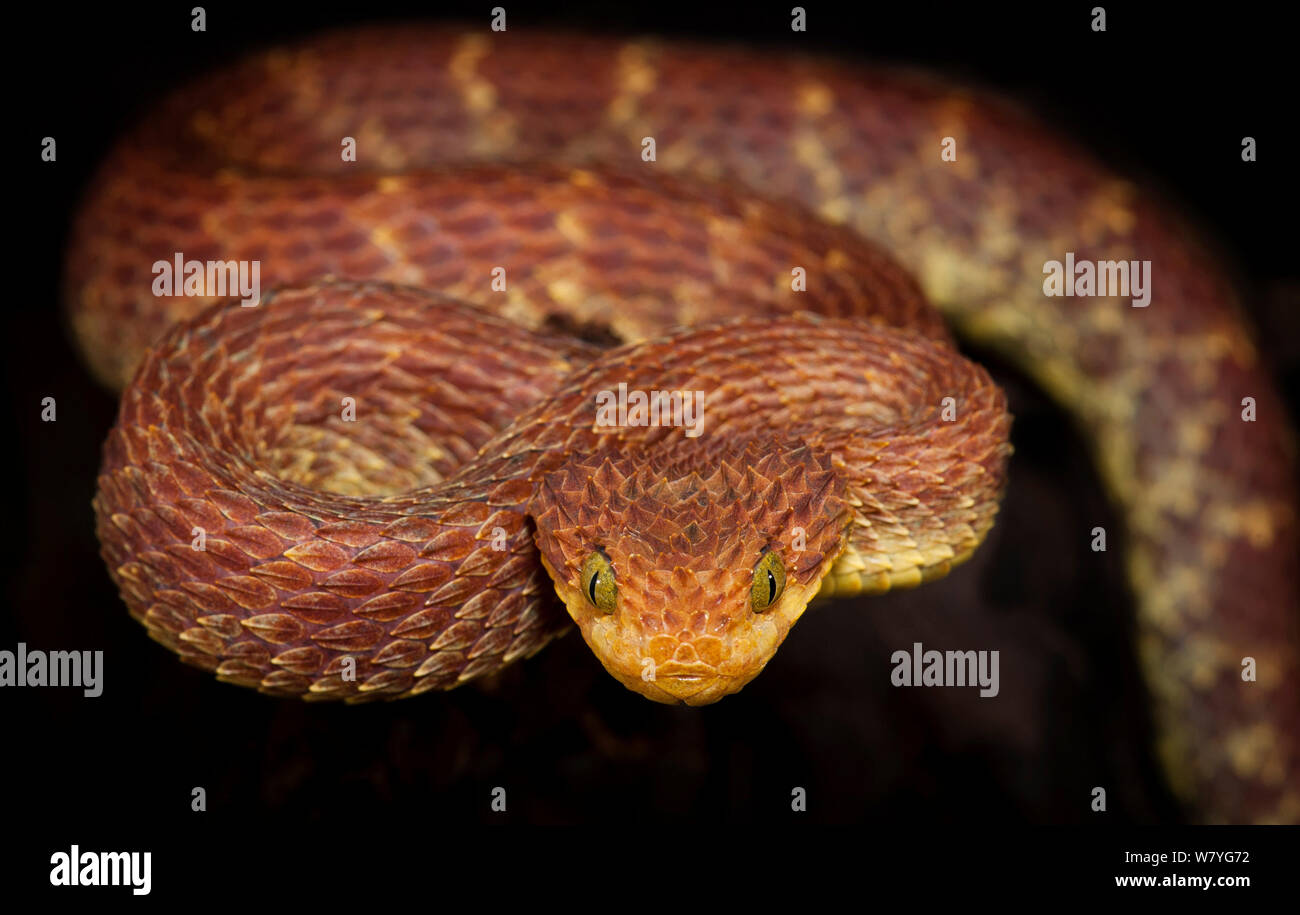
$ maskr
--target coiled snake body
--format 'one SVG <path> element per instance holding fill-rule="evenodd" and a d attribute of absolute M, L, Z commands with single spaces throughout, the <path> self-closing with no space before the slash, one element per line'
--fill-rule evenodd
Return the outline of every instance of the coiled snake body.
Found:
<path fill-rule="evenodd" d="M 76 221 L 65 279 L 71 320 L 96 375 L 125 390 L 94 501 L 104 558 L 132 613 L 185 660 L 271 694 L 357 701 L 451 687 L 538 650 L 573 619 L 606 668 L 628 686 L 658 701 L 714 702 L 756 676 L 814 595 L 878 592 L 939 576 L 972 552 L 992 524 L 1009 454 L 1006 402 L 984 372 L 955 353 L 929 299 L 959 332 L 1007 354 L 1068 408 L 1092 439 L 1102 474 L 1127 523 L 1128 569 L 1138 597 L 1139 653 L 1155 703 L 1161 754 L 1175 787 L 1204 820 L 1300 820 L 1295 498 L 1289 430 L 1224 277 L 1188 230 L 1122 180 L 1007 105 L 915 75 L 749 51 L 576 37 L 409 28 L 356 30 L 259 55 L 175 94 L 118 144 Z M 154 296 L 152 265 L 177 253 L 202 261 L 258 261 L 269 294 L 253 309 L 208 296 Z M 1043 265 L 1070 252 L 1079 260 L 1152 262 L 1152 301 L 1044 295 Z M 594 398 L 618 390 L 701 394 L 700 427 L 598 423 Z M 1242 398 L 1254 398 L 1259 421 L 1241 421 Z M 356 162 L 339 156 L 343 137 L 355 142 Z"/>

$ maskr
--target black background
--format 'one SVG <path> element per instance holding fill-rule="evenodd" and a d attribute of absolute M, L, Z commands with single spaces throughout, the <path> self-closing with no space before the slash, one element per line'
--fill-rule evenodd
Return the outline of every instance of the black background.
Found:
<path fill-rule="evenodd" d="M 31 55 L 12 59 L 9 214 L 9 276 L 22 278 L 6 304 L 10 468 L 3 551 L 5 598 L 0 647 L 105 650 L 105 692 L 91 701 L 72 688 L 0 691 L 12 803 L 30 802 L 58 830 L 30 851 L 41 862 L 57 847 L 154 848 L 198 836 L 307 826 L 366 836 L 394 821 L 429 830 L 482 822 L 719 825 L 816 820 L 877 825 L 1178 822 L 1183 818 L 1153 761 L 1146 695 L 1135 665 L 1118 521 L 1105 501 L 1081 438 L 1039 392 L 992 359 L 1016 416 L 1011 490 L 990 540 L 965 568 L 917 591 L 817 608 L 806 615 L 763 675 L 737 696 L 705 709 L 666 708 L 646 702 L 609 679 L 575 633 L 485 684 L 393 704 L 348 708 L 269 699 L 180 664 L 129 618 L 97 555 L 90 506 L 101 443 L 114 417 L 114 398 L 93 383 L 71 350 L 58 309 L 58 278 L 69 215 L 114 136 L 163 92 L 241 52 L 330 25 L 418 15 L 419 9 L 320 10 L 208 5 L 208 32 L 190 32 L 189 3 L 151 9 L 34 10 L 9 21 L 10 41 Z M 576 3 L 545 11 L 507 4 L 511 31 L 546 25 L 675 35 L 820 50 L 850 59 L 916 63 L 1013 94 L 1150 190 L 1165 194 L 1205 228 L 1241 281 L 1265 350 L 1295 407 L 1300 358 L 1293 167 L 1284 131 L 1295 110 L 1291 14 L 1230 9 L 1138 13 L 1108 3 L 1108 32 L 1090 31 L 1090 3 L 1024 9 L 931 5 L 890 12 L 807 3 L 809 32 L 789 31 L 789 3 L 705 8 L 656 4 Z M 903 690 L 889 687 L 890 653 L 913 643 L 1001 650 L 1002 693 L 983 701 L 971 690 Z M 491 4 L 441 6 L 436 16 L 487 26 Z M 1099 523 L 1112 532 L 1111 553 L 1092 553 L 1088 532 Z M 493 786 L 508 789 L 508 813 L 489 812 Z M 43 396 L 58 398 L 58 422 L 39 422 Z M 1259 162 L 1240 161 L 1241 137 L 1258 139 Z M 1108 789 L 1108 813 L 1090 812 L 1090 790 Z M 39 161 L 43 136 L 58 139 L 58 162 Z M 807 813 L 789 811 L 793 786 L 808 789 Z M 193 786 L 207 788 L 207 813 L 189 811 Z"/>

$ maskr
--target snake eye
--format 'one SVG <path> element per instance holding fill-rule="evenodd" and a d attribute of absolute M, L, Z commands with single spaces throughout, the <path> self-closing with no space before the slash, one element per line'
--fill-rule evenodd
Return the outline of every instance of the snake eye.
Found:
<path fill-rule="evenodd" d="M 582 587 L 591 604 L 598 609 L 606 613 L 614 613 L 617 601 L 617 586 L 612 565 L 606 556 L 598 550 L 589 555 L 583 564 L 581 571 Z"/>
<path fill-rule="evenodd" d="M 755 567 L 751 591 L 751 606 L 754 612 L 762 612 L 768 609 L 780 596 L 783 591 L 786 580 L 785 568 L 779 553 L 772 551 L 765 552 Z"/>

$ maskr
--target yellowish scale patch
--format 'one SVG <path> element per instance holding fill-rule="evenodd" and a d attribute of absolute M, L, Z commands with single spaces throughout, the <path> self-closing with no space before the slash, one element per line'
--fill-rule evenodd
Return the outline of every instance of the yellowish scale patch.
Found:
<path fill-rule="evenodd" d="M 1024 241 L 1016 226 L 1018 211 L 1014 189 L 1003 185 L 997 185 L 986 192 L 987 202 L 981 210 L 981 219 L 976 230 L 976 243 L 987 259 L 999 265 L 1008 262 L 1022 249 Z"/>
<path fill-rule="evenodd" d="M 1101 335 L 1114 335 L 1124 332 L 1127 315 L 1126 309 L 1131 307 L 1130 303 L 1120 298 L 1111 297 L 1099 298 L 1094 301 L 1092 306 L 1086 313 L 1086 319 L 1090 327 Z M 1078 338 L 1076 334 L 1071 330 L 1071 336 Z"/>
<path fill-rule="evenodd" d="M 479 63 L 491 52 L 491 42 L 484 35 L 468 34 L 460 40 L 448 63 L 448 70 L 459 91 L 463 107 L 476 121 L 474 152 L 486 155 L 505 152 L 517 142 L 517 123 L 512 114 L 499 107 L 496 90 L 492 83 L 478 72 Z"/>
<path fill-rule="evenodd" d="M 1132 202 L 1136 195 L 1135 188 L 1127 181 L 1113 180 L 1104 184 L 1083 206 L 1077 227 L 1080 241 L 1089 246 L 1097 245 L 1109 236 L 1127 237 L 1135 228 L 1136 216 L 1132 209 Z"/>
<path fill-rule="evenodd" d="M 725 252 L 739 245 L 743 236 L 742 224 L 737 220 L 710 216 L 705 225 L 708 235 L 710 252 Z M 710 265 L 714 276 L 724 287 L 731 276 L 726 256 L 715 256 L 710 258 Z M 788 283 L 788 277 L 783 281 Z"/>
<path fill-rule="evenodd" d="M 962 327 L 972 327 L 971 333 L 981 333 L 981 339 L 999 339 L 1001 327 L 1011 328 L 1026 321 L 1022 311 L 1013 305 L 978 312 L 974 319 L 954 310 L 953 303 L 969 297 L 975 301 L 990 301 L 998 290 L 1004 287 L 1004 270 L 972 258 L 955 249 L 943 246 L 932 246 L 923 251 L 917 260 L 918 278 L 926 295 L 953 320 L 959 321 Z"/>
<path fill-rule="evenodd" d="M 602 186 L 602 182 L 600 178 L 589 170 L 581 169 L 573 169 L 569 174 L 570 183 L 579 188 L 593 188 Z"/>
<path fill-rule="evenodd" d="M 576 247 L 583 247 L 589 239 L 589 233 L 577 214 L 570 210 L 564 210 L 556 217 L 554 225 L 564 238 Z M 579 182 L 571 178 L 574 184 L 579 184 Z"/>
<path fill-rule="evenodd" d="M 1242 504 L 1223 502 L 1215 503 L 1205 514 L 1210 528 L 1222 534 L 1229 540 L 1236 540 L 1243 537 L 1256 549 L 1266 549 L 1272 545 L 1278 529 L 1290 523 L 1294 513 L 1289 505 L 1263 500 L 1253 500 Z"/>
<path fill-rule="evenodd" d="M 1276 786 L 1283 783 L 1286 768 L 1280 752 L 1280 744 L 1276 731 L 1267 723 L 1257 722 L 1229 733 L 1225 740 L 1225 749 L 1234 771 L 1243 778 L 1256 778 L 1263 783 Z"/>
<path fill-rule="evenodd" d="M 847 546 L 822 580 L 817 599 L 885 594 L 892 590 L 912 588 L 947 575 L 953 567 L 967 560 L 974 553 L 974 545 L 957 552 L 949 544 L 939 543 L 923 551 L 913 550 L 884 557 L 866 554 L 851 545 Z M 891 563 L 893 568 L 881 568 L 882 563 Z"/>
<path fill-rule="evenodd" d="M 548 283 L 546 287 L 548 294 L 554 301 L 577 311 L 587 298 L 583 285 L 571 278 L 559 278 Z"/>
<path fill-rule="evenodd" d="M 356 138 L 359 150 L 365 150 L 370 158 L 378 162 L 380 168 L 395 171 L 402 170 L 408 166 L 407 156 L 401 144 L 390 141 L 384 128 L 382 121 L 376 118 L 368 118 L 357 131 Z"/>
<path fill-rule="evenodd" d="M 853 214 L 853 198 L 846 196 L 841 196 L 824 202 L 817 209 L 818 214 L 824 219 L 834 224 L 843 224 L 849 222 Z"/>
<path fill-rule="evenodd" d="M 825 256 L 823 261 L 825 266 L 830 270 L 837 271 L 848 270 L 851 266 L 852 262 L 848 255 L 843 251 L 837 248 L 833 248 L 828 251 Z"/>
<path fill-rule="evenodd" d="M 1184 565 L 1164 572 L 1162 587 L 1145 602 L 1157 615 L 1170 620 L 1181 617 L 1174 625 L 1185 626 L 1188 619 L 1204 619 L 1209 615 L 1211 608 L 1205 593 L 1207 570 L 1200 566 Z"/>
<path fill-rule="evenodd" d="M 656 157 L 665 169 L 675 172 L 688 170 L 694 162 L 699 172 L 706 175 L 709 173 L 709 157 L 700 155 L 700 150 L 693 137 L 684 137 L 667 147 L 657 146 Z"/>
<path fill-rule="evenodd" d="M 851 215 L 851 199 L 846 196 L 844 176 L 837 164 L 834 152 L 824 143 L 825 129 L 817 123 L 835 107 L 834 92 L 825 84 L 814 82 L 801 85 L 794 93 L 795 107 L 800 116 L 811 123 L 797 128 L 792 143 L 795 159 L 813 178 L 821 203 L 818 209 L 822 216 L 832 222 L 845 222 Z"/>
<path fill-rule="evenodd" d="M 833 91 L 823 83 L 808 83 L 799 87 L 796 97 L 798 110 L 802 114 L 809 117 L 821 117 L 831 112 L 834 108 L 835 100 Z"/>
<path fill-rule="evenodd" d="M 607 107 L 606 118 L 609 124 L 615 127 L 635 127 L 641 99 L 654 90 L 657 82 L 657 71 L 652 61 L 652 46 L 646 43 L 630 43 L 623 46 L 618 53 L 615 95 Z"/>

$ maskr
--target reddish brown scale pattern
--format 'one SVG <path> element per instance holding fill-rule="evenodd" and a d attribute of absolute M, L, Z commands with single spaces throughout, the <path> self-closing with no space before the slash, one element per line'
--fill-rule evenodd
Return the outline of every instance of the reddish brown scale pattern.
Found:
<path fill-rule="evenodd" d="M 556 385 L 585 347 L 535 335 L 421 294 L 384 287 L 329 286 L 283 294 L 260 309 L 215 309 L 194 323 L 177 327 L 145 362 L 123 400 L 118 426 L 109 437 L 95 505 L 105 558 L 132 611 L 159 641 L 222 678 L 277 694 L 357 699 L 448 687 L 538 649 L 565 624 L 536 562 L 520 504 L 525 494 L 506 479 L 446 487 L 418 502 L 332 495 L 321 487 L 332 480 L 327 446 L 315 456 L 327 462 L 302 469 L 303 485 L 265 473 L 268 441 L 310 413 L 308 426 L 329 425 L 314 409 L 346 365 L 360 412 L 351 440 L 402 459 L 395 428 L 415 447 L 430 439 L 470 453 L 489 436 L 457 421 L 461 409 L 501 426 Z M 388 403 L 415 423 L 376 424 L 364 414 Z M 454 357 L 464 345 L 492 351 L 471 366 Z M 237 365 L 274 368 L 260 383 Z M 356 681 L 342 679 L 344 656 L 356 659 Z M 204 528 L 205 551 L 193 550 L 194 527 Z M 499 533 L 507 550 L 490 549 Z"/>
<path fill-rule="evenodd" d="M 584 636 L 610 672 L 631 688 L 660 701 L 711 702 L 741 687 L 757 674 L 799 616 L 830 566 L 846 547 L 886 561 L 911 549 L 934 575 L 930 558 L 937 547 L 972 550 L 991 525 L 1004 482 L 1009 420 L 1003 396 L 982 370 L 920 335 L 806 318 L 783 321 L 725 323 L 633 347 L 576 372 L 559 392 L 484 449 L 507 454 L 529 447 L 541 424 L 590 425 L 591 392 L 627 383 L 629 388 L 704 391 L 706 426 L 693 444 L 681 429 L 605 429 L 544 480 L 533 503 L 539 548 Z M 757 631 L 747 607 L 752 567 L 765 547 L 780 548 L 792 577 L 786 590 L 810 589 L 802 602 L 788 601 L 768 617 L 769 631 Z M 584 600 L 579 574 L 584 559 L 600 547 L 624 577 L 618 614 L 604 615 Z M 669 685 L 677 666 L 704 679 Z M 942 399 L 953 396 L 957 421 L 942 418 Z M 662 676 L 649 683 L 642 676 L 647 657 Z M 793 547 L 796 527 L 807 540 L 802 549 Z M 737 371 L 745 364 L 762 365 L 762 372 Z"/>
<path fill-rule="evenodd" d="M 208 297 L 152 296 L 153 264 L 182 252 L 187 259 L 259 261 L 262 288 L 308 283 L 322 276 L 388 280 L 439 290 L 537 328 L 553 313 L 613 327 L 621 338 L 645 338 L 661 327 L 759 310 L 788 314 L 812 304 L 823 313 L 868 316 L 899 326 L 918 325 L 942 335 L 942 324 L 908 275 L 877 249 L 800 211 L 750 201 L 728 190 L 649 180 L 646 176 L 580 172 L 540 166 L 527 168 L 480 167 L 410 175 L 391 187 L 363 174 L 330 179 L 263 179 L 215 182 L 219 196 L 190 193 L 215 184 L 200 174 L 155 185 L 155 174 L 115 165 L 107 167 L 108 178 L 92 195 L 80 217 L 68 273 L 74 325 L 98 374 L 116 387 L 123 384 L 145 348 L 173 322 L 195 314 L 214 300 Z M 791 290 L 791 269 L 799 265 L 811 274 L 808 293 Z M 509 294 L 491 289 L 492 269 L 504 266 Z M 858 270 L 826 269 L 828 257 L 858 265 Z M 205 214 L 198 230 L 183 221 L 193 211 Z M 136 197 L 150 201 L 146 210 L 119 204 Z"/>
<path fill-rule="evenodd" d="M 839 458 L 877 434 L 913 443 L 890 457 L 908 466 L 951 468 L 983 433 L 999 440 L 985 474 L 962 489 L 918 501 L 923 478 L 903 473 L 872 488 L 880 501 L 907 507 L 893 520 L 914 539 L 951 536 L 944 523 L 954 517 L 985 530 L 996 508 L 1007 450 L 1005 405 L 982 371 L 913 331 L 887 331 L 859 321 L 801 319 L 732 321 L 607 353 L 530 332 L 423 293 L 378 285 L 331 284 L 280 294 L 256 310 L 218 306 L 174 328 L 147 357 L 125 393 L 118 424 L 108 440 L 95 508 L 106 561 L 132 611 L 164 645 L 224 679 L 280 695 L 357 700 L 450 687 L 534 651 L 564 626 L 525 519 L 535 519 L 541 552 L 557 568 L 568 568 L 579 532 L 557 522 L 561 514 L 602 537 L 594 511 L 609 526 L 635 516 L 646 569 L 627 559 L 630 624 L 648 629 L 659 661 L 683 657 L 667 640 L 705 638 L 691 659 L 716 663 L 730 693 L 758 674 L 851 536 L 846 529 L 857 512 L 880 524 L 880 511 L 855 499 L 859 468 Z M 303 422 L 303 406 L 321 426 L 316 404 L 334 396 L 341 367 L 354 379 L 359 418 L 348 438 L 362 445 L 395 429 L 421 443 L 429 419 L 472 399 L 479 414 L 505 427 L 449 480 L 384 496 L 385 479 L 361 481 L 358 495 L 333 494 L 338 476 L 332 463 L 300 464 L 301 480 L 267 472 L 267 441 Z M 737 530 L 775 540 L 797 524 L 807 529 L 808 549 L 789 556 L 791 574 L 809 592 L 789 607 L 779 633 L 756 646 L 725 643 L 709 607 L 731 598 L 724 615 L 734 628 L 748 625 L 734 599 L 758 544 L 735 539 Z M 609 431 L 595 426 L 592 392 L 623 382 L 709 391 L 709 430 L 700 451 L 685 450 L 669 428 Z M 625 493 L 625 511 L 588 491 L 607 479 L 599 473 L 582 488 L 586 462 L 645 473 L 693 477 L 730 457 L 729 494 L 690 503 Z M 986 430 L 941 441 L 934 403 L 940 390 L 958 393 L 963 405 L 991 395 L 999 412 L 962 411 Z M 817 398 L 798 409 L 779 403 L 783 389 L 796 390 L 813 353 L 829 357 Z M 903 356 L 918 383 L 901 393 L 873 368 Z M 763 353 L 790 339 L 768 374 L 755 375 L 733 353 Z M 746 442 L 741 430 L 765 407 L 781 435 Z M 363 414 L 398 395 L 407 423 L 372 423 Z M 454 364 L 455 352 L 482 351 L 477 365 Z M 648 611 L 632 613 L 638 595 L 660 614 L 656 628 Z M 451 398 L 440 383 L 450 373 L 462 382 Z M 683 511 L 695 521 L 697 535 L 682 538 Z M 356 679 L 345 678 L 347 657 L 356 661 Z M 204 550 L 194 550 L 195 527 L 203 530 Z M 422 383 L 410 374 L 416 366 L 429 369 Z"/>
<path fill-rule="evenodd" d="M 755 441 L 715 435 L 683 461 L 681 443 L 667 439 L 657 448 L 608 449 L 578 456 L 541 480 L 531 508 L 537 520 L 537 543 L 545 561 L 569 586 L 564 598 L 585 637 L 609 672 L 630 688 L 659 701 L 705 704 L 739 689 L 760 672 L 770 655 L 763 638 L 755 636 L 749 599 L 754 566 L 766 550 L 777 550 L 786 560 L 788 593 L 800 588 L 815 594 L 827 567 L 843 549 L 851 517 L 829 455 L 788 440 Z M 617 612 L 607 615 L 583 601 L 581 575 L 584 560 L 596 549 L 603 550 L 621 582 Z M 779 644 L 802 609 L 786 600 L 766 617 L 774 623 L 765 638 Z M 799 550 L 794 548 L 794 529 L 804 531 Z M 647 661 L 653 665 L 655 680 L 644 680 Z"/>
<path fill-rule="evenodd" d="M 499 176 L 413 180 L 409 210 L 345 168 L 386 172 L 488 159 L 599 162 L 640 173 L 690 172 L 799 202 L 875 241 L 916 272 L 925 291 L 963 332 L 1004 350 L 1072 411 L 1093 439 L 1101 471 L 1128 523 L 1129 565 L 1138 596 L 1139 646 L 1156 706 L 1163 756 L 1179 791 L 1205 820 L 1300 819 L 1300 652 L 1294 449 L 1281 404 L 1243 327 L 1234 293 L 1213 256 L 1175 216 L 1010 106 L 921 76 L 750 51 L 519 33 L 465 35 L 404 27 L 334 35 L 245 62 L 176 96 L 125 140 L 92 190 L 70 255 L 67 296 L 79 336 L 100 376 L 119 385 L 145 346 L 172 320 L 194 312 L 190 299 L 160 303 L 147 294 L 148 265 L 178 249 L 193 257 L 264 256 L 267 275 L 295 283 L 317 270 L 431 284 L 536 327 L 549 312 L 619 320 L 624 337 L 648 336 L 660 323 L 805 306 L 862 315 L 876 299 L 890 316 L 925 315 L 901 274 L 858 249 L 804 217 L 756 203 L 754 220 L 702 244 L 699 230 L 729 191 L 663 189 L 664 196 L 700 194 L 696 204 L 655 204 L 648 178 L 643 199 L 602 172 L 578 182 L 565 170 L 530 185 Z M 1070 250 L 1080 259 L 1141 258 L 1154 265 L 1152 305 L 1132 310 L 1124 299 L 1045 298 L 1040 267 Z M 504 305 L 487 292 L 484 271 L 499 260 L 508 267 L 518 298 Z M 793 298 L 772 276 L 808 260 L 810 294 Z M 1238 665 L 1244 655 L 1258 658 L 1260 682 L 1243 686 Z M 357 137 L 360 162 L 340 164 L 339 137 Z M 326 183 L 290 177 L 281 187 L 258 173 L 335 175 Z M 943 163 L 937 151 L 944 136 L 957 140 L 958 162 Z M 1259 422 L 1237 421 L 1244 396 L 1257 399 Z M 645 136 L 657 139 L 657 163 L 639 161 Z M 665 314 L 664 297 L 700 306 Z M 320 225 L 326 244 L 304 241 L 311 225 Z M 670 282 L 677 275 L 695 278 L 686 291 Z"/>

